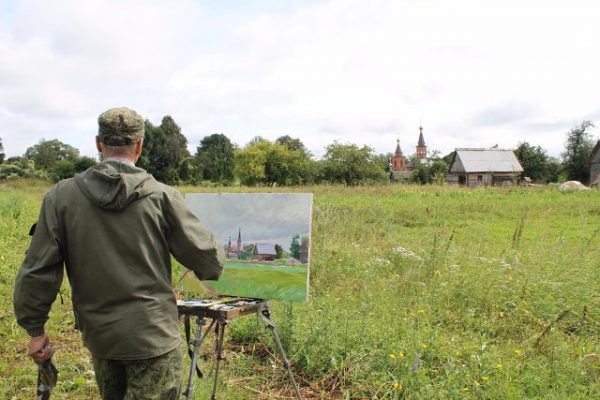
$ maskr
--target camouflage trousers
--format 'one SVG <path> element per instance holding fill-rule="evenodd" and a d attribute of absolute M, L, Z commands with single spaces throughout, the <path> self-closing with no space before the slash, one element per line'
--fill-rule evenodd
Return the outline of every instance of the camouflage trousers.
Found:
<path fill-rule="evenodd" d="M 92 357 L 96 378 L 101 396 L 103 400 L 175 400 L 179 398 L 181 388 L 182 368 L 182 354 L 180 346 L 174 350 L 154 358 L 139 360 L 109 360 Z"/>

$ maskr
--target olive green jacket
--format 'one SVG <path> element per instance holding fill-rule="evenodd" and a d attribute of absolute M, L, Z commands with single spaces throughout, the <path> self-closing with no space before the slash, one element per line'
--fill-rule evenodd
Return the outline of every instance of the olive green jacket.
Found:
<path fill-rule="evenodd" d="M 95 357 L 110 359 L 142 359 L 161 355 L 173 349 L 181 343 L 176 302 L 171 285 L 171 254 L 203 280 L 217 280 L 224 266 L 223 249 L 184 204 L 183 198 L 176 190 L 158 182 L 144 170 L 118 161 L 105 161 L 72 178 L 59 182 L 45 196 L 29 249 L 16 278 L 14 297 L 15 313 L 19 324 L 33 337 L 43 333 L 50 309 L 62 282 L 64 265 L 71 285 L 76 327 L 81 330 L 84 343 Z"/>

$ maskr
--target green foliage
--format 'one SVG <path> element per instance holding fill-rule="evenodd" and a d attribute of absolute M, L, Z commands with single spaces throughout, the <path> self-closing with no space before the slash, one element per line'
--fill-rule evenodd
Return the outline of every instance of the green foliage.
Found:
<path fill-rule="evenodd" d="M 293 138 L 288 135 L 284 135 L 276 139 L 275 143 L 281 145 L 282 145 L 291 151 L 299 151 L 303 153 L 308 156 L 310 156 L 310 152 L 306 148 L 299 138 Z"/>
<path fill-rule="evenodd" d="M 163 118 L 159 127 L 164 132 L 166 139 L 166 159 L 169 165 L 174 167 L 178 166 L 182 159 L 190 157 L 189 151 L 187 149 L 187 138 L 181 133 L 181 129 L 175 122 L 172 117 L 167 115 Z"/>
<path fill-rule="evenodd" d="M 5 156 L 2 140 L 2 138 L 0 138 L 0 164 L 2 164 L 4 162 Z"/>
<path fill-rule="evenodd" d="M 284 252 L 284 251 L 281 245 L 277 244 L 275 244 L 276 258 L 279 259 L 283 258 Z"/>
<path fill-rule="evenodd" d="M 198 164 L 195 157 L 187 157 L 182 160 L 179 165 L 178 174 L 179 179 L 184 182 L 191 184 L 196 185 L 202 181 L 202 166 Z"/>
<path fill-rule="evenodd" d="M 517 148 L 514 152 L 524 170 L 523 177 L 530 177 L 533 181 L 543 183 L 554 182 L 558 181 L 557 161 L 547 155 L 545 150 L 538 146 L 533 146 L 526 142 L 520 142 Z"/>
<path fill-rule="evenodd" d="M 180 128 L 170 116 L 166 116 L 162 119 L 161 126 L 155 127 L 150 121 L 145 121 L 145 133 L 144 144 L 140 158 L 137 164 L 140 167 L 145 169 L 150 173 L 158 180 L 164 183 L 173 184 L 180 180 L 179 171 L 180 165 L 183 160 L 190 156 L 187 150 L 187 140 L 181 132 Z"/>
<path fill-rule="evenodd" d="M 55 163 L 50 172 L 50 176 L 53 181 L 57 182 L 61 180 L 73 177 L 75 174 L 75 165 L 73 161 L 69 160 L 60 160 Z"/>
<path fill-rule="evenodd" d="M 387 180 L 387 176 L 384 169 L 382 169 L 377 157 L 374 153 L 372 148 L 365 146 L 361 148 L 353 144 L 342 144 L 336 141 L 334 143 L 327 146 L 325 154 L 322 161 L 323 167 L 323 178 L 332 183 L 343 183 L 347 185 L 354 185 L 372 182 L 383 182 Z"/>
<path fill-rule="evenodd" d="M 412 160 L 413 169 L 410 176 L 410 182 L 420 184 L 425 184 L 430 183 L 431 177 L 429 169 L 426 164 L 421 161 L 417 156 L 413 156 L 411 162 Z"/>
<path fill-rule="evenodd" d="M 297 234 L 293 236 L 290 246 L 290 252 L 291 256 L 299 260 L 301 255 L 301 249 L 300 236 L 301 235 Z"/>
<path fill-rule="evenodd" d="M 43 179 L 47 178 L 47 172 L 36 168 L 34 161 L 19 157 L 10 158 L 0 165 L 0 179 L 32 178 L 36 178 Z"/>
<path fill-rule="evenodd" d="M 232 181 L 233 177 L 234 151 L 234 147 L 230 140 L 223 134 L 213 134 L 203 138 L 199 145 L 195 156 L 197 165 L 201 166 L 203 178 L 212 182 L 222 183 Z"/>
<path fill-rule="evenodd" d="M 437 156 L 438 152 L 434 150 L 434 155 L 425 161 L 420 160 L 416 155 L 411 158 L 413 169 L 410 178 L 410 182 L 420 184 L 432 184 L 443 185 L 445 182 L 445 178 L 449 168 L 449 164 L 444 159 Z"/>
<path fill-rule="evenodd" d="M 312 182 L 315 174 L 315 165 L 304 150 L 292 150 L 283 144 L 273 143 L 265 139 L 255 138 L 244 148 L 234 150 L 234 174 L 242 184 L 251 186 L 260 185 L 274 186 L 296 185 Z"/>
<path fill-rule="evenodd" d="M 74 163 L 75 173 L 77 173 L 82 172 L 95 165 L 96 165 L 98 161 L 95 158 L 87 156 L 80 156 Z"/>
<path fill-rule="evenodd" d="M 64 143 L 56 139 L 46 141 L 43 138 L 39 143 L 28 148 L 23 157 L 34 161 L 36 168 L 42 169 L 47 171 L 51 171 L 57 161 L 67 160 L 74 161 L 79 157 L 79 150 L 70 145 Z"/>
<path fill-rule="evenodd" d="M 430 177 L 430 183 L 441 185 L 445 184 L 445 179 L 449 169 L 449 164 L 443 159 L 432 159 L 429 165 Z"/>
<path fill-rule="evenodd" d="M 570 130 L 567 134 L 567 140 L 565 144 L 565 150 L 562 155 L 563 159 L 563 166 L 568 180 L 577 180 L 586 184 L 589 180 L 589 167 L 587 162 L 595 143 L 592 139 L 589 130 L 595 126 L 590 120 L 585 120 Z"/>
<path fill-rule="evenodd" d="M 600 380 L 597 356 L 600 352 L 600 270 L 598 262 L 600 191 L 563 193 L 553 186 L 541 188 L 494 188 L 471 190 L 447 187 L 384 185 L 359 187 L 317 186 L 300 189 L 314 192 L 309 303 L 290 303 L 270 302 L 273 318 L 284 340 L 285 348 L 305 398 L 368 399 L 590 399 L 600 398 Z M 15 274 L 30 240 L 26 232 L 37 217 L 40 201 L 48 186 L 32 186 L 33 181 L 9 180 L 0 185 L 0 333 L 4 346 L 0 346 L 0 398 L 35 398 L 36 367 L 25 354 L 28 338 L 16 324 L 12 310 L 12 293 Z M 220 396 L 224 398 L 290 398 L 290 386 L 270 335 L 258 318 L 247 316 L 230 321 L 226 335 L 226 363 L 221 372 Z M 51 398 L 79 400 L 98 398 L 90 357 L 73 325 L 70 291 L 65 279 L 62 304 L 57 300 L 46 328 L 57 350 L 54 360 L 60 370 L 59 383 Z M 211 386 L 199 381 L 195 398 L 209 398 Z M 220 193 L 228 188 L 179 187 L 181 191 L 212 190 Z M 206 351 L 205 370 L 210 371 L 213 357 Z M 214 335 L 206 336 L 206 350 L 214 347 Z M 263 188 L 250 191 L 272 191 L 278 188 Z"/>
<path fill-rule="evenodd" d="M 61 180 L 73 177 L 77 173 L 85 171 L 88 168 L 96 164 L 97 162 L 94 158 L 83 156 L 84 157 L 79 157 L 75 160 L 60 160 L 56 162 L 49 172 L 49 176 L 52 181 L 57 182 Z"/>
<path fill-rule="evenodd" d="M 255 244 L 246 244 L 248 245 L 244 245 L 243 249 L 244 251 L 238 255 L 238 258 L 242 260 L 249 260 L 251 259 L 254 252 Z"/>

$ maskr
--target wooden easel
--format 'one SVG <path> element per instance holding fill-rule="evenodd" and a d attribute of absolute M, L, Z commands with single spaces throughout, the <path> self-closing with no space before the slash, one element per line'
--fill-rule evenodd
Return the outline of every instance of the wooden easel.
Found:
<path fill-rule="evenodd" d="M 276 326 L 271 319 L 267 300 L 244 298 L 236 298 L 231 300 L 213 299 L 197 299 L 177 300 L 179 315 L 184 317 L 187 345 L 191 361 L 186 390 L 183 394 L 187 400 L 191 399 L 194 389 L 194 372 L 201 378 L 202 375 L 198 366 L 198 356 L 202 343 L 210 331 L 216 327 L 217 336 L 216 349 L 216 363 L 211 400 L 216 400 L 216 394 L 220 364 L 223 359 L 222 354 L 223 349 L 224 331 L 230 320 L 246 315 L 256 314 L 261 317 L 266 326 L 271 332 L 281 359 L 293 385 L 297 399 L 302 400 L 298 385 L 295 380 L 278 334 Z M 194 337 L 190 339 L 191 323 L 192 316 L 196 319 L 196 327 Z M 207 320 L 211 320 L 207 328 L 202 332 Z"/>

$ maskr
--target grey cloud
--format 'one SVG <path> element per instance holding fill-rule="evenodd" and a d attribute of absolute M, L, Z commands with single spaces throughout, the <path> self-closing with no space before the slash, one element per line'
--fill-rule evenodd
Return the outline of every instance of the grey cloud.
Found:
<path fill-rule="evenodd" d="M 331 125 L 323 125 L 317 129 L 318 134 L 335 135 L 342 135 L 345 130 L 344 128 Z"/>
<path fill-rule="evenodd" d="M 404 130 L 403 126 L 393 122 L 387 122 L 389 123 L 373 124 L 367 124 L 363 126 L 360 130 L 361 133 L 380 135 L 385 135 L 392 134 L 396 135 L 400 134 Z"/>
<path fill-rule="evenodd" d="M 243 243 L 272 242 L 281 244 L 284 248 L 288 248 L 293 235 L 298 234 L 304 235 L 310 233 L 311 194 L 303 193 L 287 193 L 267 194 L 237 193 L 199 194 L 191 193 L 186 195 L 186 202 L 195 215 L 212 231 L 219 240 L 226 242 L 230 237 L 235 242 L 239 228 L 242 232 Z"/>
<path fill-rule="evenodd" d="M 477 112 L 472 119 L 474 126 L 496 126 L 518 122 L 534 116 L 537 110 L 534 106 L 528 103 L 519 101 L 511 101 L 494 105 Z"/>
<path fill-rule="evenodd" d="M 589 120 L 597 126 L 600 124 L 600 110 L 596 110 L 596 111 L 589 113 L 583 118 Z"/>

